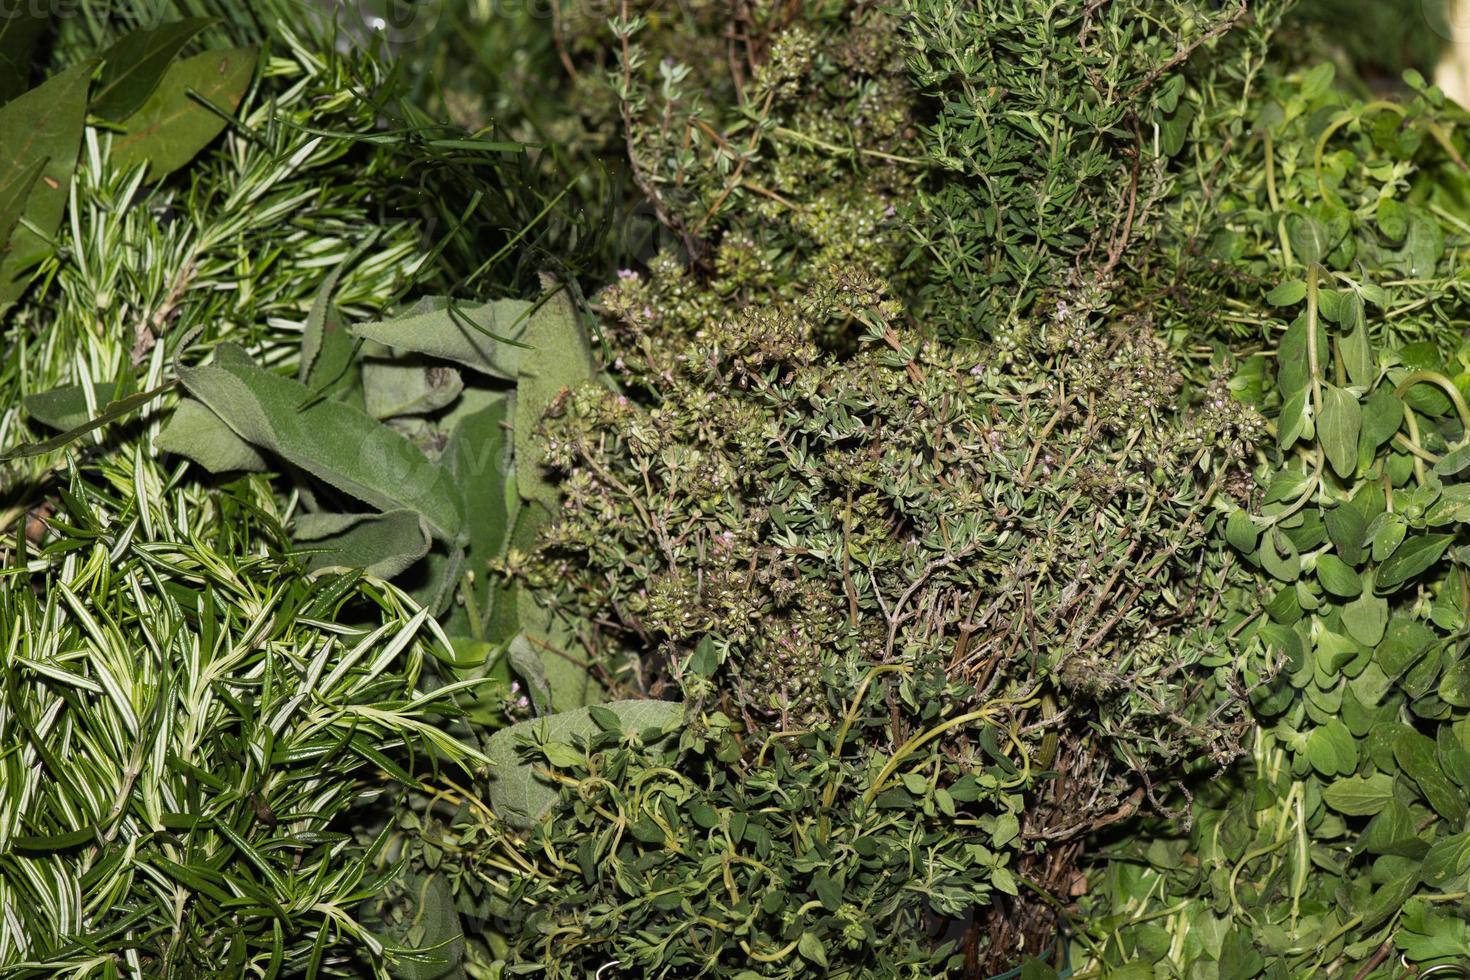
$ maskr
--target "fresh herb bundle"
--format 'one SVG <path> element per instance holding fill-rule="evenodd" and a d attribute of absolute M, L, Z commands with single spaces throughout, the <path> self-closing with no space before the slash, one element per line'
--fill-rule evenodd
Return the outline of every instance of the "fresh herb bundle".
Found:
<path fill-rule="evenodd" d="M 0 619 L 6 662 L 5 918 L 0 965 L 21 975 L 395 975 L 443 970 L 446 951 L 375 903 L 396 887 L 404 856 L 389 845 L 398 797 L 485 758 L 443 731 L 457 714 L 453 645 L 406 592 L 380 582 L 392 536 L 362 544 L 346 524 L 304 540 L 300 500 L 311 487 L 212 477 L 159 454 L 192 450 L 226 473 L 264 468 L 264 459 L 176 393 L 178 381 L 210 370 L 188 364 L 231 340 L 272 365 L 296 354 L 305 324 L 322 354 L 342 355 L 339 314 L 379 313 L 415 284 L 454 273 L 435 262 L 411 180 L 462 181 L 466 161 L 507 151 L 469 138 L 444 147 L 445 127 L 379 132 L 396 83 L 374 56 L 290 31 L 284 13 L 156 21 L 144 11 L 91 7 L 83 18 L 8 22 L 0 35 L 19 82 L 0 111 L 0 185 L 6 188 L 5 318 L 0 525 L 7 533 Z M 405 393 L 406 370 L 376 392 Z M 53 65 L 28 92 L 32 63 Z M 460 220 L 449 237 L 490 223 Z"/>
<path fill-rule="evenodd" d="M 403 593 L 347 574 L 310 577 L 290 552 L 272 496 L 261 480 L 241 480 L 213 494 L 179 488 L 149 461 L 124 455 L 91 471 L 69 470 L 52 516 L 19 526 L 0 585 L 4 662 L 0 733 L 6 746 L 0 834 L 0 965 L 16 976 L 111 975 L 241 974 L 258 970 L 384 973 L 404 949 L 373 934 L 357 907 L 381 886 L 369 865 L 384 843 L 369 805 L 395 777 L 409 782 L 416 752 L 432 751 L 444 763 L 470 763 L 476 754 L 437 731 L 442 699 L 416 690 L 432 635 Z"/>
<path fill-rule="evenodd" d="M 1467 792 L 1460 654 L 1467 597 L 1459 510 L 1467 417 L 1458 258 L 1466 240 L 1462 113 L 1410 75 L 1419 93 L 1396 102 L 1354 100 L 1330 88 L 1331 70 L 1315 69 L 1266 88 L 1258 110 L 1265 127 L 1240 164 L 1261 179 L 1220 180 L 1227 206 L 1213 233 L 1215 278 L 1222 330 L 1268 337 L 1269 350 L 1240 360 L 1233 389 L 1275 419 L 1275 444 L 1260 460 L 1256 505 L 1231 514 L 1225 536 L 1256 570 L 1254 584 L 1227 597 L 1235 663 L 1245 663 L 1259 725 L 1249 760 L 1200 797 L 1188 835 L 1144 824 L 1108 846 L 1085 942 L 1100 962 L 1155 964 L 1234 977 L 1318 973 L 1387 977 L 1399 958 L 1427 967 L 1470 952 L 1462 916 L 1466 865 L 1459 857 Z M 1265 293 L 1260 312 L 1246 314 L 1247 284 L 1285 277 Z"/>

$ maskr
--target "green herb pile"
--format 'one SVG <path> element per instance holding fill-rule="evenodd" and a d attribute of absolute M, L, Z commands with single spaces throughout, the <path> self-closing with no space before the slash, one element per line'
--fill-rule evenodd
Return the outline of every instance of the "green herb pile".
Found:
<path fill-rule="evenodd" d="M 1470 958 L 1470 534 L 1470 301 L 1459 260 L 1470 245 L 1470 117 L 1425 80 L 1446 15 L 1336 0 L 1038 2 L 717 0 L 425 6 L 82 2 L 73 8 L 0 14 L 0 976 L 501 978 L 1063 977 L 1392 977 Z"/>

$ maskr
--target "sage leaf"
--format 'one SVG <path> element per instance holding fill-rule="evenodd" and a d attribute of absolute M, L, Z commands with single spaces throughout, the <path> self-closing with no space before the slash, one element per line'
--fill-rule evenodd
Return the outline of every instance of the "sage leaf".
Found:
<path fill-rule="evenodd" d="M 459 371 L 446 366 L 409 361 L 391 361 L 369 357 L 361 364 L 364 406 L 368 414 L 379 420 L 430 413 L 444 407 L 458 398 L 464 387 Z"/>
<path fill-rule="evenodd" d="M 22 401 L 27 413 L 32 418 L 54 429 L 63 430 L 71 429 L 84 424 L 93 417 L 93 411 L 88 404 L 88 393 L 81 384 L 68 385 L 26 396 Z M 112 401 L 116 386 L 109 382 L 93 384 L 91 391 L 91 405 L 99 407 Z"/>
<path fill-rule="evenodd" d="M 593 378 L 594 367 L 591 351 L 568 294 L 563 290 L 555 294 L 530 316 L 523 338 L 530 349 L 522 354 L 518 375 L 517 412 L 514 441 L 518 488 L 523 499 L 541 504 L 550 513 L 556 513 L 560 500 L 560 488 L 542 474 L 543 451 L 536 436 L 536 430 L 550 405 L 564 390 Z"/>
<path fill-rule="evenodd" d="M 97 416 L 79 424 L 55 437 L 44 441 L 17 446 L 0 454 L 0 461 L 42 455 L 65 447 L 83 435 L 128 415 L 152 401 L 173 386 L 172 381 L 147 391 L 139 392 L 101 407 Z"/>
<path fill-rule="evenodd" d="M 582 706 L 600 699 L 602 690 L 590 673 L 588 663 L 572 654 L 578 643 L 576 635 L 563 618 L 541 605 L 535 592 L 521 588 L 516 594 L 516 618 L 522 634 L 542 665 L 541 674 L 545 679 L 551 710 L 560 711 Z M 532 511 L 522 510 L 523 515 Z"/>
<path fill-rule="evenodd" d="M 519 746 L 529 740 L 540 743 L 557 742 L 572 744 L 577 737 L 590 737 L 601 731 L 587 708 L 583 707 L 512 725 L 495 732 L 488 741 L 486 752 L 493 765 L 489 793 L 492 810 L 512 827 L 524 830 L 540 819 L 556 801 L 558 792 L 555 784 L 536 774 L 532 763 L 522 760 Z M 645 700 L 624 700 L 604 703 L 600 707 L 617 715 L 623 731 L 647 732 L 655 730 L 671 733 L 683 719 L 684 705 L 680 702 Z"/>
<path fill-rule="evenodd" d="M 431 544 L 431 537 L 420 514 L 410 510 L 399 510 L 376 514 L 344 514 L 317 512 L 298 515 L 292 528 L 294 540 L 308 545 L 300 550 L 305 554 L 307 568 L 312 571 L 334 568 L 362 569 L 366 574 L 387 580 L 394 578 L 415 564 L 427 554 Z"/>
<path fill-rule="evenodd" d="M 436 541 L 422 560 L 414 566 L 410 574 L 411 581 L 401 582 L 415 602 L 429 611 L 437 619 L 442 618 L 453 599 L 455 591 L 461 579 L 465 554 L 462 544 Z"/>
<path fill-rule="evenodd" d="M 307 386 L 256 367 L 238 345 L 223 344 L 211 365 L 179 369 L 180 378 L 187 389 L 247 442 L 278 455 L 326 483 L 382 511 L 409 509 L 423 515 L 435 537 L 450 543 L 458 542 L 463 532 L 463 502 L 447 471 L 434 465 L 408 439 L 349 406 L 334 401 L 312 400 Z"/>
<path fill-rule="evenodd" d="M 155 450 L 180 455 L 190 459 L 212 473 L 235 471 L 264 471 L 269 468 L 264 458 L 248 443 L 237 435 L 227 424 L 200 402 L 185 397 L 176 405 L 172 414 L 154 439 Z"/>
<path fill-rule="evenodd" d="M 474 635 L 489 635 L 489 620 L 493 610 L 493 582 L 488 563 L 504 554 L 519 501 L 514 487 L 509 426 L 513 418 L 515 402 L 513 392 L 499 397 L 488 406 L 462 418 L 452 432 L 443 456 L 454 480 L 463 493 L 468 534 L 467 567 L 474 576 L 472 606 L 479 620 L 470 631 Z M 468 617 L 470 602 L 456 610 Z"/>
<path fill-rule="evenodd" d="M 397 318 L 355 325 L 350 329 L 355 336 L 380 343 L 396 349 L 410 351 L 452 361 L 494 378 L 515 380 L 524 351 L 515 338 L 528 330 L 526 315 L 531 306 L 530 302 L 506 299 L 489 302 L 476 307 L 451 309 L 441 301 L 423 301 L 405 315 Z"/>
<path fill-rule="evenodd" d="M 542 658 L 523 632 L 515 636 L 507 647 L 506 654 L 507 661 L 512 669 L 525 683 L 533 707 L 538 714 L 548 714 L 551 709 L 551 692 Z"/>
<path fill-rule="evenodd" d="M 92 96 L 90 110 L 94 115 L 118 123 L 138 110 L 157 87 L 174 57 L 202 30 L 215 22 L 215 18 L 191 17 L 133 31 L 117 41 L 102 54 L 103 68 Z"/>
<path fill-rule="evenodd" d="M 258 59 L 254 48 L 233 48 L 207 51 L 171 65 L 141 106 L 120 123 L 121 132 L 114 137 L 110 163 L 122 169 L 147 163 L 147 180 L 155 181 L 189 162 L 222 132 L 227 122 L 216 110 L 232 112 L 238 108 L 250 84 Z"/>
<path fill-rule="evenodd" d="M 542 664 L 538 672 L 545 676 L 552 710 L 567 710 L 600 701 L 604 692 L 586 664 L 571 653 L 578 641 L 575 633 L 566 621 L 538 602 L 535 592 L 512 581 L 497 584 L 486 617 L 485 637 L 492 642 L 506 642 L 522 633 Z M 540 535 L 551 519 L 549 513 L 540 507 L 519 506 L 508 546 L 527 552 L 537 547 Z"/>
<path fill-rule="evenodd" d="M 371 230 L 343 261 L 336 265 L 316 291 L 303 328 L 297 378 L 310 387 L 317 387 L 317 382 L 328 383 L 335 381 L 343 374 L 355 346 L 345 334 L 335 316 L 331 301 L 343 272 L 358 259 L 377 238 L 377 229 Z M 330 354 L 321 370 L 316 370 L 318 356 L 323 355 L 324 347 L 331 347 Z M 332 340 L 347 342 L 333 344 Z"/>
<path fill-rule="evenodd" d="M 465 943 L 463 929 L 452 886 L 445 874 L 406 872 L 400 881 L 393 883 L 387 896 L 381 895 L 364 903 L 362 915 L 365 922 L 374 928 L 374 932 L 391 941 L 396 948 L 391 972 L 395 980 L 464 980 L 467 976 L 464 967 Z M 406 903 L 405 913 L 385 916 L 379 910 L 379 904 L 385 896 Z"/>

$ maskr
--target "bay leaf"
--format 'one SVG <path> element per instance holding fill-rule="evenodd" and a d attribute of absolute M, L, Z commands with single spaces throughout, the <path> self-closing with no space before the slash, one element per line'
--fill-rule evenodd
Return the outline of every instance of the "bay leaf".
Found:
<path fill-rule="evenodd" d="M 123 120 L 139 109 L 160 83 L 171 61 L 198 33 L 217 20 L 209 17 L 190 17 L 132 31 L 117 41 L 102 54 L 103 67 L 91 100 L 90 111 L 95 115 L 114 122 Z"/>
<path fill-rule="evenodd" d="M 121 132 L 113 138 L 111 164 L 125 168 L 147 163 L 147 180 L 157 180 L 187 163 L 224 130 L 227 120 L 200 102 L 201 98 L 221 111 L 232 112 L 241 104 L 256 68 L 257 54 L 254 48 L 231 48 L 206 51 L 171 65 L 141 107 L 120 123 Z"/>
<path fill-rule="evenodd" d="M 50 237 L 62 222 L 83 131 L 88 87 L 95 62 L 86 61 L 54 76 L 0 107 L 0 201 L 15 197 L 17 185 L 30 184 L 22 214 L 25 224 L 15 225 L 0 260 L 0 314 L 20 296 L 26 286 L 26 272 L 53 251 Z"/>

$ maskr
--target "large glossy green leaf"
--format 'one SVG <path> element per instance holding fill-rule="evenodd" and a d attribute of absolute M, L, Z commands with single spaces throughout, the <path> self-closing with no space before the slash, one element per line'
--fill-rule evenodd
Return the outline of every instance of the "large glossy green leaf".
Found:
<path fill-rule="evenodd" d="M 111 162 L 120 168 L 147 163 L 147 178 L 153 181 L 184 165 L 223 131 L 227 121 L 215 111 L 233 112 L 240 105 L 255 69 L 257 56 L 253 47 L 206 51 L 170 66 L 141 107 L 120 123 L 121 132 L 114 137 Z"/>
<path fill-rule="evenodd" d="M 47 24 L 50 12 L 45 7 L 27 3 L 0 3 L 0 106 L 23 93 L 27 89 L 33 62 L 33 50 Z"/>
<path fill-rule="evenodd" d="M 157 87 L 174 57 L 202 30 L 214 22 L 213 18 L 193 17 L 136 30 L 115 42 L 102 56 L 103 68 L 92 96 L 90 111 L 95 115 L 114 122 L 123 120 L 139 109 Z"/>
<path fill-rule="evenodd" d="M 491 804 L 496 813 L 512 827 L 525 828 L 537 821 L 555 801 L 558 795 L 556 785 L 535 773 L 535 767 L 545 768 L 546 764 L 532 749 L 524 760 L 519 746 L 528 738 L 538 744 L 550 742 L 569 743 L 579 736 L 591 736 L 602 730 L 587 708 L 583 707 L 514 725 L 496 732 L 489 740 L 486 753 L 494 765 L 489 790 Z M 626 700 L 606 703 L 597 707 L 614 715 L 624 731 L 639 732 L 654 729 L 664 732 L 672 731 L 683 718 L 684 706 L 679 702 L 643 700 Z"/>
<path fill-rule="evenodd" d="M 524 352 L 516 340 L 529 329 L 526 314 L 532 305 L 524 300 L 495 300 L 475 307 L 450 307 L 442 300 L 424 300 L 401 317 L 352 326 L 353 335 L 401 350 L 411 351 L 453 361 L 489 376 L 506 380 L 515 379 Z"/>
<path fill-rule="evenodd" d="M 83 62 L 57 75 L 0 107 L 0 202 L 16 197 L 18 185 L 29 185 L 22 214 L 25 223 L 15 227 L 0 257 L 0 314 L 19 297 L 26 284 L 26 271 L 52 251 L 50 237 L 62 221 L 84 125 L 88 84 L 95 63 Z"/>
<path fill-rule="evenodd" d="M 433 464 L 412 442 L 350 406 L 332 401 L 312 400 L 307 386 L 256 367 L 240 347 L 228 343 L 219 347 L 212 365 L 180 369 L 180 378 L 187 389 L 247 442 L 276 454 L 319 479 L 381 511 L 412 510 L 424 516 L 434 536 L 457 544 L 463 532 L 463 502 L 447 471 Z"/>
<path fill-rule="evenodd" d="M 23 215 L 29 198 L 47 163 L 46 159 L 38 159 L 8 177 L 0 176 L 0 260 L 8 252 L 10 243 Z"/>

